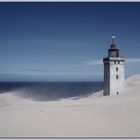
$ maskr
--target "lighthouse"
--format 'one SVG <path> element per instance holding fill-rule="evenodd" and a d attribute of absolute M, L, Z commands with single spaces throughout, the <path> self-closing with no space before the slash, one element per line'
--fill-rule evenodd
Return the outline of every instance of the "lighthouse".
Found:
<path fill-rule="evenodd" d="M 103 57 L 104 71 L 104 87 L 103 94 L 104 96 L 109 95 L 114 95 L 121 94 L 121 93 L 123 89 L 125 77 L 124 65 L 124 61 L 125 61 L 123 57 L 120 57 L 120 53 L 118 48 L 116 47 L 115 42 L 115 36 L 112 36 L 112 43 L 109 49 L 108 50 L 108 57 L 104 58 Z"/>

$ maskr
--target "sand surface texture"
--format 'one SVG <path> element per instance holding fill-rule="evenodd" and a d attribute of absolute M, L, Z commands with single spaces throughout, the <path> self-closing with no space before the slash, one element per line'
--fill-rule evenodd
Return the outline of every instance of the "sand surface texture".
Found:
<path fill-rule="evenodd" d="M 40 102 L 27 99 L 21 98 L 15 95 L 15 92 L 0 94 L 0 137 L 140 137 L 140 75 L 134 75 L 127 79 L 126 82 L 124 94 L 113 96 L 95 97 L 94 95 L 76 100 L 64 100 L 60 101 Z M 102 91 L 98 93 L 98 94 L 102 94 Z"/>

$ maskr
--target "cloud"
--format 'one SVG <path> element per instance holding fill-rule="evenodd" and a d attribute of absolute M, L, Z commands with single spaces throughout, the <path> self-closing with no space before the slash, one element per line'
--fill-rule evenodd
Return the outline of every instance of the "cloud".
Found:
<path fill-rule="evenodd" d="M 0 63 L 0 67 L 5 67 L 5 65 L 1 64 Z"/>
<path fill-rule="evenodd" d="M 25 71 L 29 71 L 36 72 L 46 72 L 46 70 L 44 69 L 38 69 L 32 68 L 34 69 L 25 69 Z"/>
<path fill-rule="evenodd" d="M 140 58 L 127 58 L 125 59 L 126 63 L 140 63 Z"/>
<path fill-rule="evenodd" d="M 102 65 L 102 63 L 103 65 L 102 60 L 92 60 L 90 61 L 86 61 L 82 62 L 84 65 L 89 66 Z"/>

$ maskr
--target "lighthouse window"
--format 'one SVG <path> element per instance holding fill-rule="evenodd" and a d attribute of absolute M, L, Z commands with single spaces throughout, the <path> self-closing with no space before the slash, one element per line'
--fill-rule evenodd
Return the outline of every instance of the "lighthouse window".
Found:
<path fill-rule="evenodd" d="M 118 79 L 118 75 L 116 75 L 116 79 Z"/>
<path fill-rule="evenodd" d="M 109 51 L 109 57 L 116 57 L 116 52 L 114 51 Z"/>
<path fill-rule="evenodd" d="M 116 71 L 118 71 L 118 67 L 116 67 Z"/>

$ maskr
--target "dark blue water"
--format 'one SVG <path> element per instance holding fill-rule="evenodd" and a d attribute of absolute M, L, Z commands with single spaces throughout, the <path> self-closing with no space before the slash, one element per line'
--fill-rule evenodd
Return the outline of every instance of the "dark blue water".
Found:
<path fill-rule="evenodd" d="M 103 86 L 103 82 L 98 81 L 96 82 L 88 81 L 90 82 L 85 82 L 79 81 L 81 82 L 0 82 L 0 94 L 4 94 L 4 93 L 12 91 L 16 91 L 16 94 L 21 97 L 26 98 L 27 98 L 38 101 L 53 101 L 62 99 L 67 98 L 71 98 L 75 99 L 91 95 L 92 94 L 101 90 L 102 90 Z"/>

